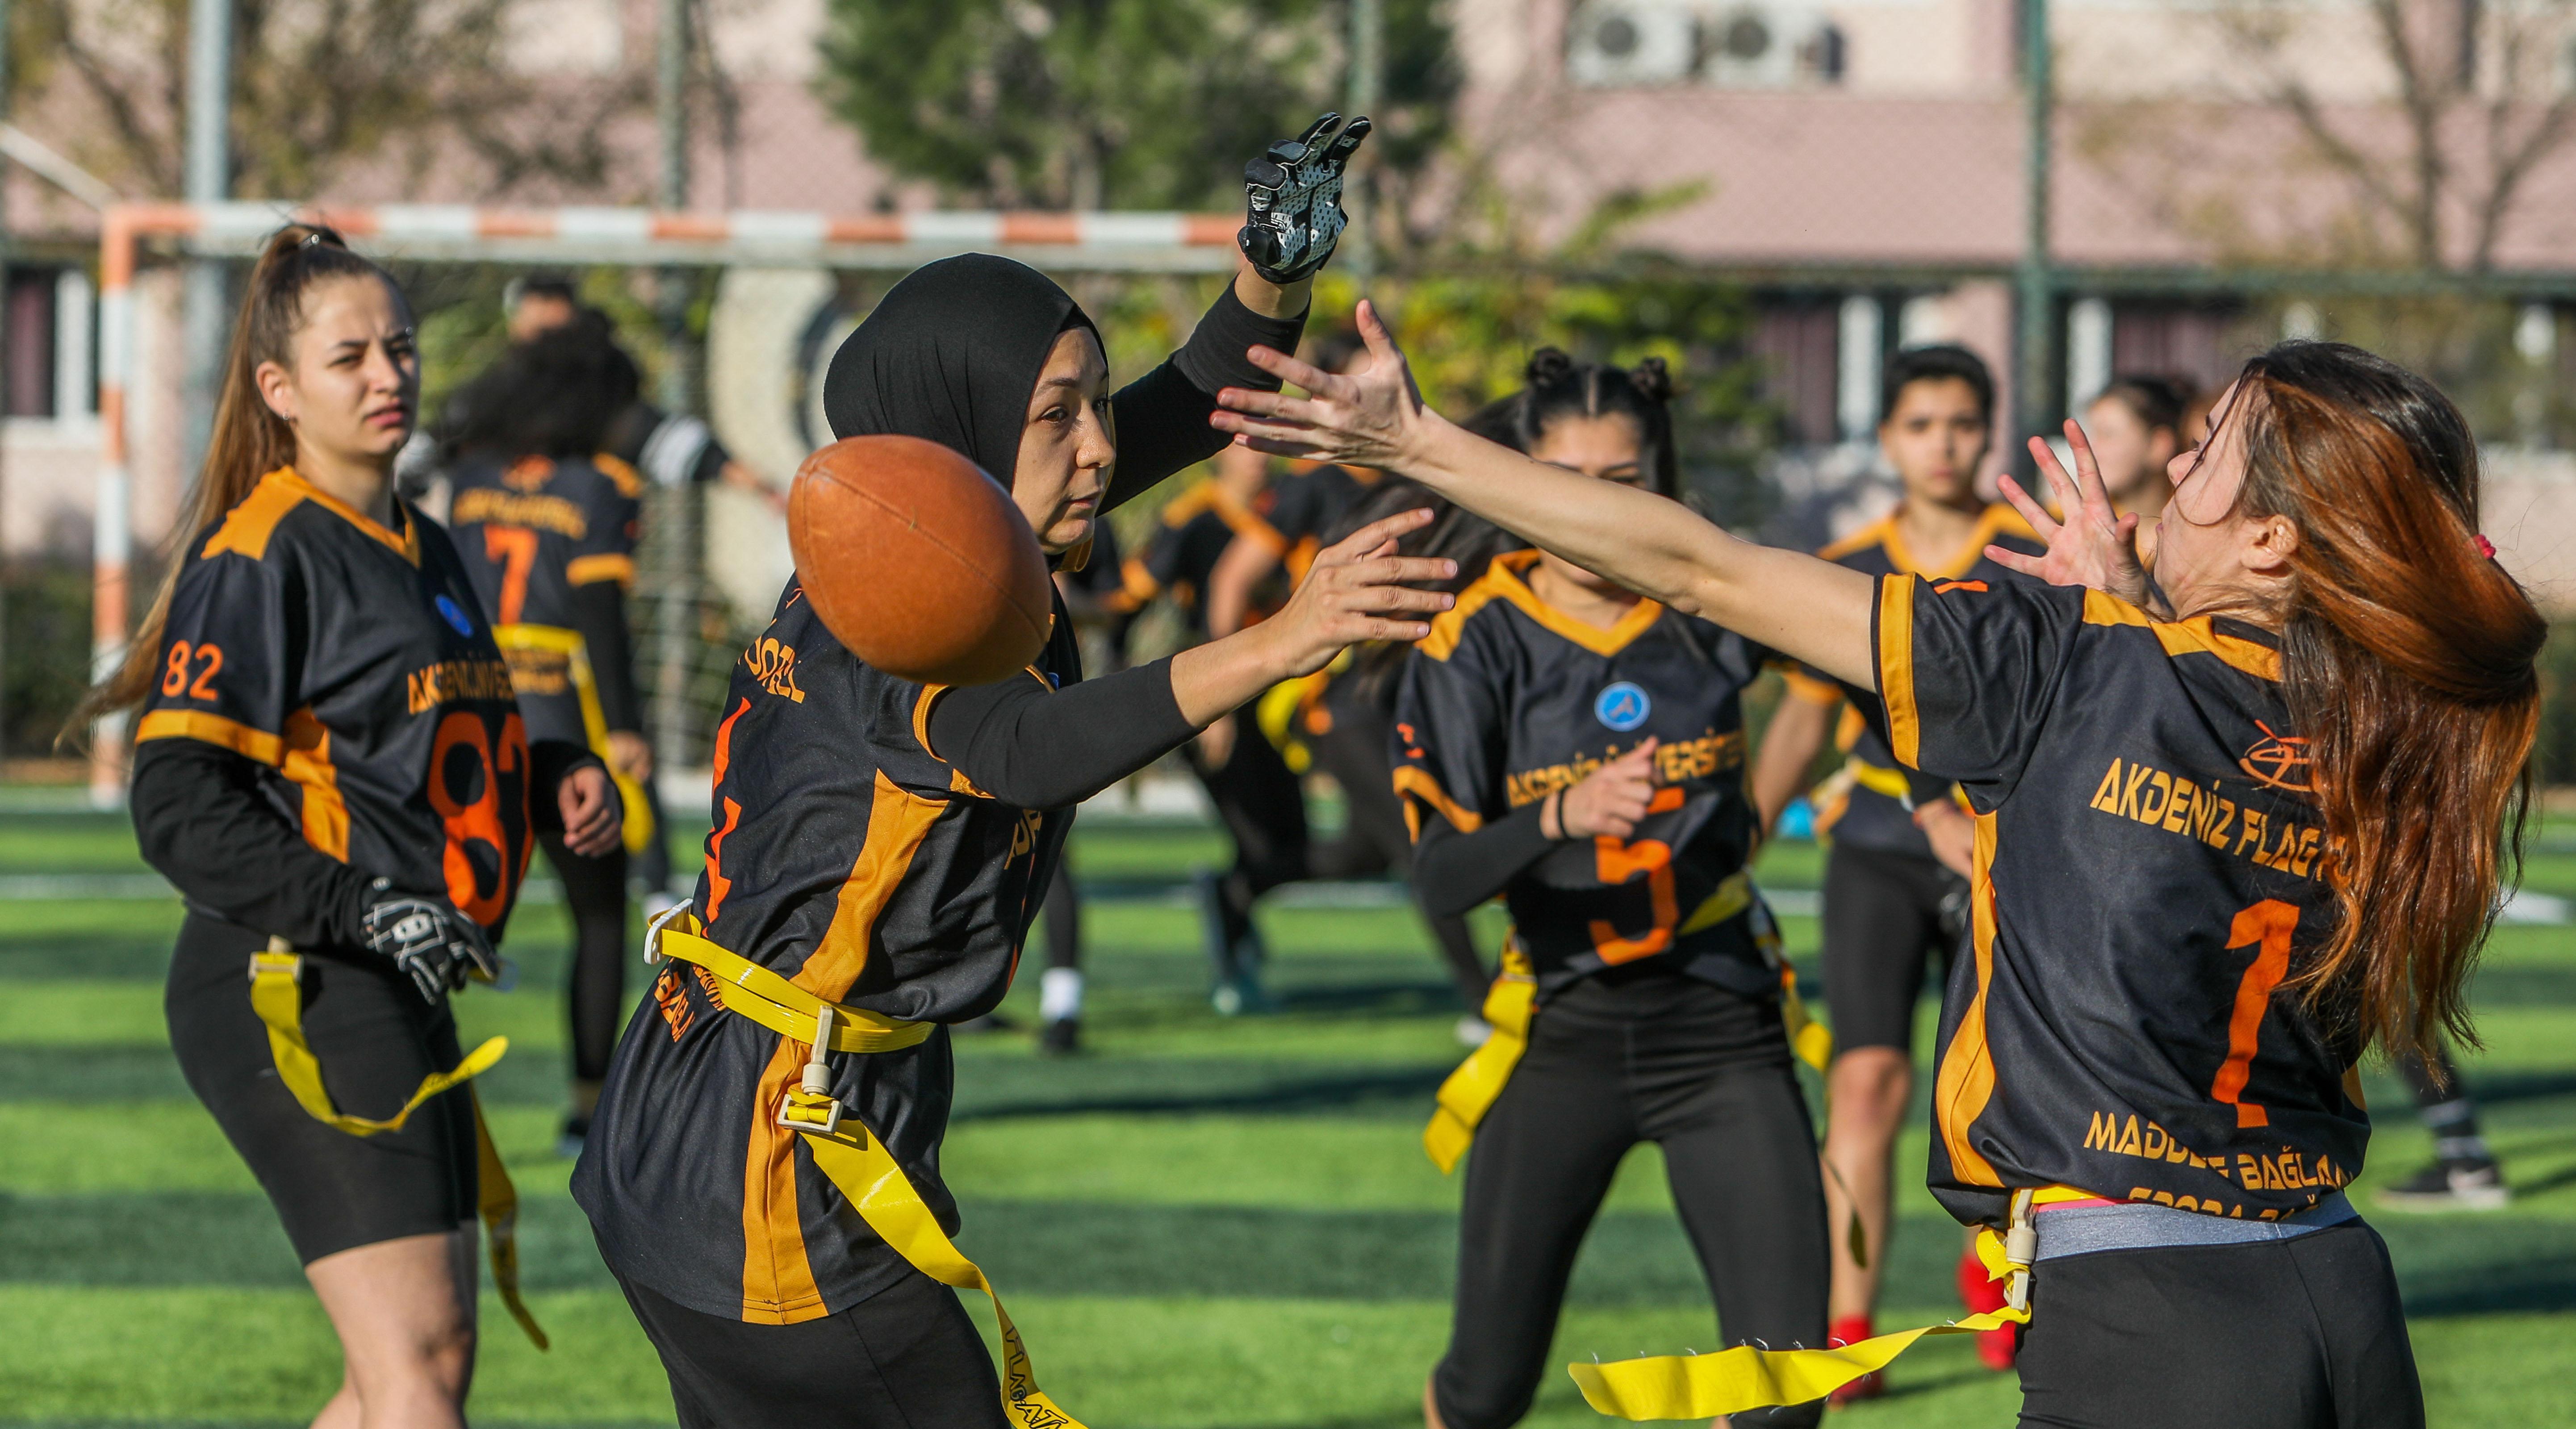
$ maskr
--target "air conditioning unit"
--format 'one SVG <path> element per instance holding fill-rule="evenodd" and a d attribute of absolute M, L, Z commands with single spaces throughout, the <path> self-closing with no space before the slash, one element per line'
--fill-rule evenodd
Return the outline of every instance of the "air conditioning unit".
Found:
<path fill-rule="evenodd" d="M 1722 5 L 1703 14 L 1699 25 L 1699 73 L 1710 85 L 1731 88 L 1783 88 L 1835 83 L 1841 78 L 1844 62 L 1844 37 L 1819 8 L 1794 4 L 1754 3 Z"/>
<path fill-rule="evenodd" d="M 1685 0 L 1593 0 L 1576 11 L 1568 30 L 1567 73 L 1571 83 L 1589 87 L 1629 87 L 1683 83 L 1694 75 L 1699 17 Z"/>

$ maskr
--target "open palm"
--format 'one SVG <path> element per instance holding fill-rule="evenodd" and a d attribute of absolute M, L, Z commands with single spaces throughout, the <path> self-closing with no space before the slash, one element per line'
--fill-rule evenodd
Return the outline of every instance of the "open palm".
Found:
<path fill-rule="evenodd" d="M 2008 475 L 2000 480 L 2003 495 L 2028 522 L 2047 547 L 2035 557 L 1992 544 L 1985 549 L 1987 557 L 2008 569 L 2060 586 L 2082 586 L 2103 591 L 2143 607 L 2152 591 L 2135 543 L 2139 517 L 2114 513 L 2094 452 L 2079 424 L 2069 419 L 2064 429 L 2075 460 L 2076 474 L 2071 478 L 2044 438 L 2031 438 L 2030 449 L 2064 519 L 2054 516 Z"/>

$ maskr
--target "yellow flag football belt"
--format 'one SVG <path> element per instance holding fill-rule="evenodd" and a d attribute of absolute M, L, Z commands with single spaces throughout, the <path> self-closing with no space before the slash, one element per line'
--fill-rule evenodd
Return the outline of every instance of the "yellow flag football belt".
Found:
<path fill-rule="evenodd" d="M 800 1085 L 787 1091 L 776 1124 L 800 1134 L 816 1165 L 882 1239 L 916 1269 L 951 1288 L 983 1291 L 991 1301 L 1003 1346 L 1001 1385 L 1004 1411 L 1020 1429 L 1085 1429 L 1040 1390 L 1024 1342 L 986 1275 L 955 1246 L 881 1141 L 831 1095 L 828 1056 L 833 1052 L 868 1054 L 908 1048 L 928 1039 L 934 1024 L 905 1021 L 825 1001 L 777 974 L 707 940 L 696 917 L 684 905 L 658 918 L 648 931 L 646 960 L 671 957 L 704 969 L 716 982 L 709 989 L 718 1005 L 810 1049 Z"/>
<path fill-rule="evenodd" d="M 1707 1355 L 1660 1356 L 1607 1363 L 1573 1363 L 1567 1367 L 1589 1405 L 1604 1415 L 1630 1420 L 1709 1418 L 1767 1407 L 1811 1402 L 1886 1366 L 1924 1337 L 1977 1333 L 2029 1321 L 2030 1268 L 2038 1246 L 2032 1216 L 2036 1206 L 2092 1199 L 2091 1193 L 2067 1186 L 2013 1192 L 2007 1229 L 2000 1236 L 1991 1226 L 1980 1231 L 1975 1246 L 1990 1279 L 2006 1281 L 2006 1308 L 1951 1322 L 1901 1331 L 1834 1348 L 1775 1351 L 1747 1345 Z"/>
<path fill-rule="evenodd" d="M 1422 1136 L 1426 1153 L 1446 1175 L 1471 1145 L 1475 1130 L 1501 1093 L 1527 1048 L 1536 987 L 1531 963 L 1515 939 L 1505 946 L 1501 973 L 1489 991 L 1481 1013 L 1492 1033 L 1444 1082 L 1437 1093 L 1435 1111 Z M 1766 912 L 1756 910 L 1755 941 L 1781 971 L 1784 1029 L 1796 1054 L 1821 1074 L 1832 1057 L 1830 1030 L 1808 1017 L 1793 971 L 1781 956 L 1778 935 Z M 1720 884 L 1679 929 L 1682 934 L 1697 933 L 1758 907 L 1749 876 L 1741 870 Z"/>
<path fill-rule="evenodd" d="M 434 1097 L 466 1083 L 501 1060 L 509 1047 L 505 1037 L 487 1039 L 451 1070 L 426 1077 L 395 1115 L 378 1121 L 339 1112 L 323 1084 L 322 1069 L 302 1030 L 302 960 L 282 938 L 272 938 L 268 950 L 252 953 L 249 970 L 253 1010 L 265 1027 L 278 1076 L 302 1108 L 317 1120 L 345 1134 L 362 1137 L 400 1130 L 415 1111 Z M 550 1343 L 521 1298 L 516 1240 L 517 1199 L 477 1098 L 468 1087 L 476 1125 L 478 1168 L 478 1214 L 485 1226 L 496 1291 L 514 1319 L 540 1350 Z"/>
<path fill-rule="evenodd" d="M 605 719 L 585 641 L 576 630 L 524 623 L 495 626 L 492 631 L 496 644 L 505 650 L 542 651 L 565 656 L 568 678 L 575 691 L 584 724 L 586 745 L 604 762 L 623 803 L 622 841 L 630 856 L 649 849 L 656 831 L 650 804 L 641 783 L 620 770 L 610 758 Z"/>

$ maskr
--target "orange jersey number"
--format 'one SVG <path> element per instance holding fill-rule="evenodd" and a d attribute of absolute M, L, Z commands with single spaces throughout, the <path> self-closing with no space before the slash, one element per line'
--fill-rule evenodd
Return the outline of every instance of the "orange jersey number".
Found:
<path fill-rule="evenodd" d="M 167 661 L 161 687 L 163 696 L 178 697 L 184 693 L 187 698 L 212 702 L 218 697 L 209 682 L 222 667 L 224 659 L 222 649 L 213 643 L 203 643 L 192 648 L 187 640 L 173 642 Z M 187 671 L 192 659 L 202 663 L 192 682 Z"/>
<path fill-rule="evenodd" d="M 486 524 L 483 529 L 487 558 L 503 565 L 503 579 L 495 624 L 508 625 L 520 623 L 539 541 L 538 532 L 527 528 Z"/>
<path fill-rule="evenodd" d="M 1637 936 L 1622 935 L 1610 920 L 1592 919 L 1589 928 L 1597 953 L 1606 964 L 1615 965 L 1659 954 L 1669 948 L 1679 916 L 1675 879 L 1671 868 L 1672 850 L 1666 842 L 1653 839 L 1623 840 L 1607 835 L 1596 836 L 1596 873 L 1602 884 L 1622 885 L 1642 874 L 1648 879 L 1653 925 Z M 1669 786 L 1657 791 L 1648 808 L 1649 815 L 1681 808 L 1685 796 L 1679 787 Z"/>
<path fill-rule="evenodd" d="M 2269 1119 L 2263 1106 L 2242 1101 L 2263 1020 L 2273 992 L 2286 974 L 2290 958 L 2292 937 L 2302 910 L 2281 900 L 2266 899 L 2239 912 L 2232 921 L 2228 950 L 2255 946 L 2257 952 L 2241 979 L 2230 1020 L 2229 1053 L 2215 1077 L 2210 1091 L 2214 1099 L 2235 1106 L 2239 1129 L 2266 1127 Z"/>
<path fill-rule="evenodd" d="M 508 906 L 509 894 L 524 871 L 528 853 L 525 804 L 528 757 L 525 729 L 518 713 L 507 715 L 497 747 L 488 737 L 482 715 L 458 709 L 442 718 L 435 736 L 429 792 L 432 805 L 442 817 L 446 832 L 444 867 L 451 902 L 470 919 L 487 927 L 497 923 Z M 505 796 L 519 802 L 515 831 L 504 807 Z M 486 868 L 490 873 L 490 888 L 483 887 Z"/>

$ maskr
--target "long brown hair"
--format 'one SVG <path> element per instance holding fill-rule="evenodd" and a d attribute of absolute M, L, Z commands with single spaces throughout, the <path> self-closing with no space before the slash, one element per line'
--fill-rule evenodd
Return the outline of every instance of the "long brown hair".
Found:
<path fill-rule="evenodd" d="M 270 236 L 252 271 L 228 347 L 222 384 L 204 464 L 172 528 L 172 549 L 159 590 L 115 673 L 89 690 L 57 738 L 68 739 L 100 717 L 140 705 L 159 676 L 160 651 L 167 615 L 186 547 L 246 498 L 264 475 L 292 463 L 297 445 L 292 427 L 267 406 L 254 378 L 259 365 L 271 361 L 292 366 L 292 341 L 304 325 L 304 296 L 317 281 L 369 275 L 400 291 L 384 269 L 351 251 L 337 231 L 319 225 L 289 224 Z"/>
<path fill-rule="evenodd" d="M 2519 866 L 2539 705 L 2535 660 L 2548 628 L 2521 585 L 2492 559 L 2478 531 L 2477 449 L 2458 410 L 2425 379 L 2353 346 L 2292 342 L 2252 360 L 2237 394 L 2249 453 L 2241 509 L 2286 518 L 2297 527 L 2283 645 L 2285 692 L 2294 724 L 2307 738 L 2328 849 L 2325 870 L 2342 915 L 2330 938 L 2293 975 L 2312 1006 L 2342 1008 L 2353 1032 L 2394 1052 L 2430 1053 L 2441 1028 L 2475 1046 L 2463 988 L 2495 914 L 2502 866 Z"/>

